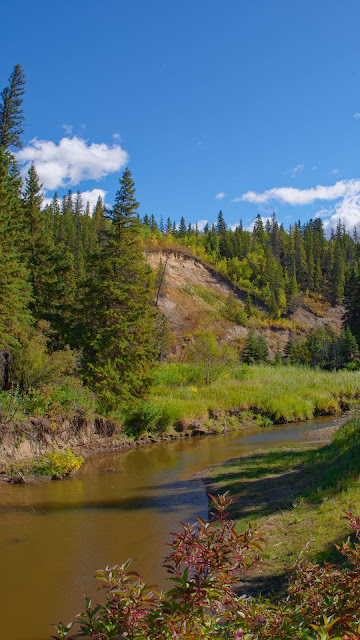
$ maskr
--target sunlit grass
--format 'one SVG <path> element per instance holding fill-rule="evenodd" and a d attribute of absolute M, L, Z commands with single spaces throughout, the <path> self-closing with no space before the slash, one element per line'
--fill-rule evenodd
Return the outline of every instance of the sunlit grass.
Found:
<path fill-rule="evenodd" d="M 276 422 L 286 422 L 310 419 L 316 415 L 335 414 L 343 408 L 354 404 L 360 393 L 360 372 L 341 371 L 328 372 L 302 367 L 242 366 L 226 372 L 223 378 L 210 386 L 204 385 L 201 379 L 201 367 L 191 364 L 164 364 L 157 370 L 154 385 L 151 391 L 151 398 L 163 406 L 167 406 L 177 419 L 184 418 L 205 418 L 209 411 L 220 408 L 224 411 L 237 408 L 241 411 L 248 410 L 265 414 Z"/>
<path fill-rule="evenodd" d="M 334 548 L 334 542 L 340 543 L 350 533 L 343 518 L 346 509 L 359 513 L 360 495 L 359 475 L 360 471 L 360 418 L 354 418 L 340 428 L 329 445 L 318 447 L 303 445 L 291 450 L 286 448 L 259 451 L 209 468 L 206 473 L 212 493 L 222 493 L 228 489 L 233 496 L 239 496 L 233 505 L 231 515 L 236 521 L 238 530 L 242 532 L 250 520 L 254 526 L 263 532 L 266 540 L 263 557 L 268 562 L 263 569 L 263 575 L 268 579 L 268 587 L 273 587 L 272 580 L 288 571 L 302 552 L 316 560 L 342 561 Z"/>

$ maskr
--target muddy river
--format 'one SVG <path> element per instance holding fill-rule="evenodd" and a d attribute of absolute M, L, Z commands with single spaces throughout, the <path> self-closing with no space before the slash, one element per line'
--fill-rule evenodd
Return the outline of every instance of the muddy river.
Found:
<path fill-rule="evenodd" d="M 133 560 L 132 568 L 140 570 L 147 580 L 166 587 L 166 576 L 161 564 L 169 537 L 167 532 L 178 530 L 180 521 L 192 521 L 196 515 L 207 516 L 207 499 L 203 483 L 192 476 L 209 465 L 262 448 L 268 448 L 302 441 L 307 430 L 331 425 L 330 418 L 305 423 L 201 438 L 185 439 L 152 445 L 120 453 L 104 454 L 88 458 L 78 475 L 67 479 L 35 485 L 0 485 L 0 636 L 5 640 L 48 640 L 52 632 L 51 623 L 72 620 L 82 608 L 84 594 L 97 598 L 97 585 L 93 578 L 95 569 L 124 562 L 130 556 Z"/>

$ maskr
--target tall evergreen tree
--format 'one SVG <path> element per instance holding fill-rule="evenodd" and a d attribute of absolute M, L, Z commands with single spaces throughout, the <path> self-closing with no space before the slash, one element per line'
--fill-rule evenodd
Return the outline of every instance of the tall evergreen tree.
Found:
<path fill-rule="evenodd" d="M 23 201 L 25 228 L 25 237 L 26 247 L 25 252 L 32 290 L 32 301 L 30 306 L 35 318 L 39 319 L 43 318 L 50 319 L 57 306 L 59 293 L 58 286 L 57 269 L 59 265 L 59 255 L 55 248 L 52 238 L 47 232 L 45 216 L 42 210 L 42 193 L 35 167 L 31 164 L 26 181 Z"/>
<path fill-rule="evenodd" d="M 121 179 L 112 213 L 112 226 L 107 235 L 107 239 L 94 262 L 92 278 L 88 281 L 85 299 L 85 345 L 84 349 L 86 378 L 101 399 L 104 405 L 110 408 L 129 402 L 132 398 L 141 396 L 149 382 L 151 375 L 151 364 L 153 357 L 154 311 L 151 304 L 153 294 L 149 272 L 141 246 L 140 222 L 137 216 L 138 203 L 135 197 L 135 187 L 130 171 L 126 168 Z"/>
<path fill-rule="evenodd" d="M 19 234 L 23 230 L 18 221 L 22 219 L 21 204 L 21 180 L 12 159 L 11 155 L 5 151 L 4 147 L 0 147 L 0 345 L 9 348 L 16 346 L 27 337 L 31 323 L 31 317 L 29 312 L 30 292 L 30 286 L 28 280 L 28 273 L 23 259 L 19 252 L 20 241 Z"/>
<path fill-rule="evenodd" d="M 348 326 L 355 337 L 359 346 L 360 346 L 360 274 L 355 282 L 354 282 L 352 287 L 348 289 L 347 295 L 344 301 L 345 308 L 344 321 L 345 326 Z"/>
<path fill-rule="evenodd" d="M 18 63 L 15 67 L 9 78 L 9 85 L 1 92 L 0 115 L 0 147 L 6 150 L 11 147 L 22 148 L 21 138 L 23 121 L 24 117 L 22 108 L 23 96 L 25 92 L 25 79 L 24 72 Z"/>
<path fill-rule="evenodd" d="M 219 234 L 223 234 L 226 230 L 227 228 L 223 214 L 221 210 L 220 210 L 218 214 L 217 223 L 217 231 Z"/>
<path fill-rule="evenodd" d="M 179 237 L 185 237 L 187 230 L 186 223 L 184 217 L 182 216 L 180 221 L 178 233 Z"/>

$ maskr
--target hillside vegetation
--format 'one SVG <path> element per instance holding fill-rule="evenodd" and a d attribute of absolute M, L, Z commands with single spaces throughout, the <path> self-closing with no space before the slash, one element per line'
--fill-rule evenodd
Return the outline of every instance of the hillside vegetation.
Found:
<path fill-rule="evenodd" d="M 320 218 L 284 229 L 273 216 L 265 225 L 259 215 L 251 232 L 241 224 L 230 230 L 221 211 L 216 224 L 200 229 L 182 219 L 178 225 L 141 214 L 130 169 L 123 171 L 111 211 L 99 199 L 92 212 L 79 193 L 70 192 L 45 204 L 35 165 L 30 165 L 24 181 L 19 171 L 14 152 L 20 146 L 23 123 L 22 101 L 25 90 L 25 75 L 19 64 L 9 77 L 9 86 L 1 93 L 0 120 L 0 433 L 1 442 L 9 432 L 26 439 L 27 427 L 22 425 L 32 417 L 50 419 L 54 416 L 75 418 L 103 416 L 112 423 L 112 434 L 124 430 L 130 435 L 183 427 L 180 422 L 207 421 L 212 411 L 251 411 L 272 422 L 308 418 L 315 414 L 336 412 L 354 401 L 354 392 L 342 391 L 342 382 L 351 387 L 351 375 L 310 373 L 302 368 L 296 373 L 291 366 L 315 367 L 329 371 L 343 369 L 356 371 L 359 366 L 359 237 L 339 225 L 327 239 Z M 184 374 L 185 384 L 172 385 L 170 378 Z M 241 364 L 262 366 L 253 372 L 241 368 Z M 260 368 L 271 364 L 279 367 L 266 370 Z"/>

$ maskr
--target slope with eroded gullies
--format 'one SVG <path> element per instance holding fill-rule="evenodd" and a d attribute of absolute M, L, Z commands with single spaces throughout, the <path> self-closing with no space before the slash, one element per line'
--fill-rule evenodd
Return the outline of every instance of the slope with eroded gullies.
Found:
<path fill-rule="evenodd" d="M 146 258 L 152 269 L 159 274 L 164 273 L 158 297 L 158 306 L 168 319 L 168 325 L 173 338 L 172 349 L 174 353 L 178 353 L 180 345 L 185 343 L 198 328 L 203 327 L 213 330 L 218 337 L 233 343 L 241 343 L 247 335 L 249 327 L 242 326 L 228 320 L 226 316 L 226 301 L 231 293 L 243 307 L 248 294 L 212 268 L 188 252 L 174 249 L 159 249 L 146 251 Z M 254 304 L 260 312 L 260 318 L 251 320 L 249 325 L 263 330 L 266 337 L 270 353 L 273 356 L 277 349 L 283 350 L 284 346 L 292 334 L 303 334 L 319 326 L 329 325 L 337 331 L 341 328 L 343 310 L 341 306 L 333 307 L 315 298 L 307 298 L 303 295 L 298 295 L 285 319 L 271 321 L 267 316 L 265 306 L 255 300 Z"/>

